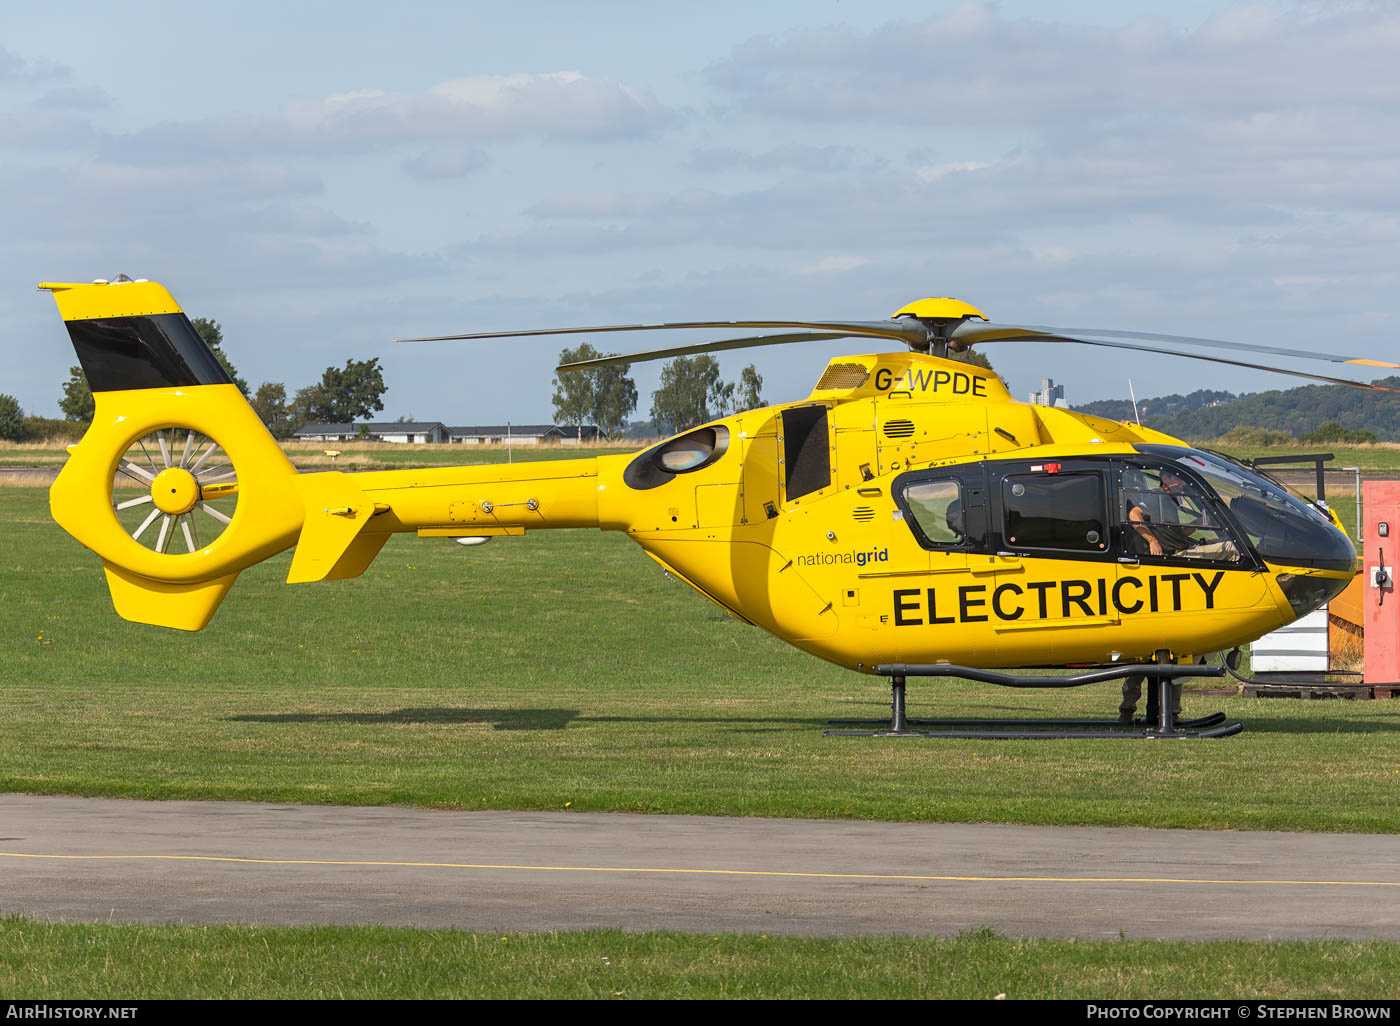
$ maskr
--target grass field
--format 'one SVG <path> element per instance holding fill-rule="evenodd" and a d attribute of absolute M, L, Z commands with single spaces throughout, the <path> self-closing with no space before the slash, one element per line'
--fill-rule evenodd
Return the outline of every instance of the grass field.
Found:
<path fill-rule="evenodd" d="M 123 623 L 111 610 L 98 560 L 51 523 L 44 489 L 0 487 L 0 790 L 35 793 L 487 808 L 600 810 L 910 820 L 1395 832 L 1400 829 L 1400 702 L 1266 702 L 1187 694 L 1188 715 L 1220 708 L 1247 721 L 1247 733 L 1227 740 L 1171 744 L 1084 741 L 992 742 L 822 738 L 827 716 L 882 716 L 889 706 L 886 683 L 823 664 L 729 617 L 662 572 L 622 536 L 592 532 L 542 532 L 466 550 L 449 542 L 395 537 L 361 580 L 285 586 L 286 554 L 245 573 L 208 630 L 193 635 Z M 0 993 L 10 997 L 995 997 L 1358 997 L 1391 993 L 1397 945 L 1023 941 L 983 932 L 951 940 L 882 938 L 827 939 L 599 932 L 502 936 L 443 931 L 49 924 L 0 918 Z M 1118 703 L 1114 685 L 1032 694 L 944 680 L 914 685 L 910 712 L 954 716 L 1104 716 Z"/>
<path fill-rule="evenodd" d="M 363 579 L 287 587 L 285 554 L 244 573 L 208 630 L 187 634 L 125 623 L 113 615 L 98 561 L 51 523 L 42 489 L 0 488 L 0 599 L 6 611 L 0 648 L 0 790 L 35 793 L 487 808 L 560 809 L 909 820 L 1388 832 L 1400 829 L 1400 702 L 1293 702 L 1187 695 L 1187 715 L 1220 709 L 1247 722 L 1247 733 L 1233 739 L 1177 744 L 1089 741 L 988 742 L 826 738 L 821 733 L 827 717 L 887 715 L 886 682 L 824 664 L 725 614 L 664 574 L 621 535 L 546 531 L 467 550 L 446 541 L 394 537 Z M 949 680 L 911 685 L 911 713 L 970 717 L 1111 715 L 1118 699 L 1113 683 L 1055 692 L 1020 692 Z"/>
<path fill-rule="evenodd" d="M 179 999 L 187 997 L 248 998 L 471 998 L 646 999 L 650 998 L 985 999 L 1003 995 L 1008 999 L 1261 998 L 1275 999 L 1385 997 L 1394 993 L 1394 946 L 1382 943 L 1310 942 L 1271 943 L 1012 940 L 984 930 L 949 939 L 876 937 L 836 939 L 602 931 L 566 934 L 489 934 L 380 928 L 317 928 L 165 927 L 47 924 L 0 918 L 0 993 L 9 998 Z"/>

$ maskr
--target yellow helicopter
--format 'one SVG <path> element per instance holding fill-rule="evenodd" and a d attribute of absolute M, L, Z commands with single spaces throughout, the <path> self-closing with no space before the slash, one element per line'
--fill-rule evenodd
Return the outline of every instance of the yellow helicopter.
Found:
<path fill-rule="evenodd" d="M 1239 730 L 1219 716 L 1174 723 L 1166 690 L 1172 678 L 1224 673 L 1196 662 L 1197 655 L 1236 647 L 1297 619 L 1337 594 L 1354 575 L 1355 551 L 1333 513 L 1239 463 L 1146 428 L 1013 400 L 995 373 L 948 356 L 979 342 L 1036 339 L 1162 352 L 1242 366 L 1257 365 L 1147 344 L 1195 345 L 1387 367 L 1397 364 L 1177 336 L 997 325 L 958 299 L 921 299 L 884 321 L 735 321 L 456 335 L 410 341 L 686 328 L 782 328 L 783 332 L 585 361 L 560 371 L 750 346 L 846 337 L 902 342 L 901 351 L 838 357 L 829 363 L 807 399 L 723 417 L 636 453 L 524 464 L 364 472 L 298 473 L 164 287 L 125 279 L 49 284 L 94 394 L 96 416 L 50 489 L 54 520 L 102 559 L 116 612 L 127 620 L 192 631 L 204 628 L 242 569 L 295 545 L 288 583 L 358 577 L 394 533 L 473 541 L 559 527 L 623 531 L 660 565 L 733 615 L 833 664 L 890 677 L 895 693 L 889 733 L 931 736 L 1207 736 Z M 1142 729 L 1088 721 L 1021 721 L 1012 729 L 945 720 L 943 730 L 915 731 L 904 712 L 905 678 L 936 673 L 1018 686 L 1062 686 L 1143 673 L 1159 682 L 1158 713 Z M 994 671 L 1024 666 L 1091 668 L 1077 676 L 1025 677 Z M 1397 389 L 1296 371 L 1282 373 L 1391 392 Z"/>

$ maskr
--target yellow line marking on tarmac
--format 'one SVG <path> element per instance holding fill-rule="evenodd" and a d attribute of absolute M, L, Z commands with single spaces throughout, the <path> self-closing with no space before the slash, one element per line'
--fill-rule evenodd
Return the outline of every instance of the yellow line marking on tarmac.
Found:
<path fill-rule="evenodd" d="M 1130 877 L 1058 877 L 832 873 L 692 868 L 583 866 L 564 866 L 361 860 L 263 859 L 217 856 L 150 854 L 72 855 L 0 852 L 1 858 L 95 861 L 139 860 L 208 862 L 265 865 L 310 865 L 517 871 L 672 874 L 827 879 L 956 882 L 1118 883 L 1165 884 L 1400 887 L 1400 881 L 1362 881 Z"/>

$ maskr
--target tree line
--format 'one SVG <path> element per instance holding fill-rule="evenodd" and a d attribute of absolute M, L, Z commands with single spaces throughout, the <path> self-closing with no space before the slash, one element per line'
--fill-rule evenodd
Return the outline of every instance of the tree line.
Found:
<path fill-rule="evenodd" d="M 1188 395 L 1176 395 L 1138 401 L 1142 424 L 1186 440 L 1221 438 L 1241 428 L 1285 433 L 1290 438 L 1322 441 L 1321 431 L 1335 441 L 1365 441 L 1369 433 L 1371 440 L 1400 441 L 1400 405 L 1394 393 L 1364 390 L 1338 385 L 1311 385 L 1251 394 L 1199 390 Z M 1129 400 L 1106 400 L 1076 405 L 1076 411 L 1132 422 L 1135 413 Z M 1400 377 L 1391 376 L 1374 383 L 1400 389 Z"/>
<path fill-rule="evenodd" d="M 652 394 L 650 416 L 657 433 L 672 434 L 724 416 L 761 407 L 763 381 L 753 364 L 744 367 L 735 383 L 722 380 L 718 361 L 711 355 L 703 354 L 693 357 L 676 357 L 662 367 L 659 386 Z M 593 424 L 605 435 L 618 436 L 627 428 L 629 416 L 638 408 L 638 392 L 630 374 L 630 364 L 618 364 L 555 374 L 553 401 L 556 423 L 579 426 Z M 577 347 L 561 350 L 559 364 L 569 364 L 618 354 L 602 353 L 586 342 Z"/>
<path fill-rule="evenodd" d="M 347 359 L 343 367 L 327 367 L 320 381 L 296 390 L 289 401 L 284 382 L 264 382 L 252 393 L 247 381 L 239 375 L 223 347 L 223 333 L 218 321 L 202 317 L 192 319 L 191 324 L 208 345 L 227 374 L 251 404 L 271 433 L 279 439 L 289 438 L 303 425 L 316 422 L 349 423 L 383 409 L 382 395 L 387 391 L 378 357 L 364 360 Z M 23 441 L 76 434 L 87 427 L 95 412 L 95 401 L 81 366 L 71 366 L 58 403 L 63 420 L 25 414 L 16 398 L 0 394 L 0 439 Z"/>

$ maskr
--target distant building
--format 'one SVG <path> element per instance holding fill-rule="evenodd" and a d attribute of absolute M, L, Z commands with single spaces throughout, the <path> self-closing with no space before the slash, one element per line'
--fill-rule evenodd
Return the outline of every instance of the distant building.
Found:
<path fill-rule="evenodd" d="M 1033 405 L 1052 406 L 1067 407 L 1064 397 L 1064 385 L 1054 385 L 1053 379 L 1045 378 L 1042 382 L 1042 389 L 1029 393 L 1027 401 Z"/>
<path fill-rule="evenodd" d="M 366 438 L 372 440 L 399 443 L 439 443 L 448 441 L 448 429 L 440 422 L 392 422 L 388 423 L 313 423 L 305 425 L 294 433 L 293 438 L 302 441 L 350 441 Z"/>
<path fill-rule="evenodd" d="M 474 426 L 447 427 L 440 422 L 395 422 L 391 423 L 313 423 L 305 425 L 292 435 L 298 441 L 345 442 L 360 439 L 404 444 L 447 443 L 486 445 L 540 445 L 576 445 L 583 441 L 594 441 L 600 433 L 595 426 L 523 425 Z"/>
<path fill-rule="evenodd" d="M 493 426 L 455 426 L 447 429 L 450 442 L 471 445 L 502 445 L 508 442 L 513 445 L 576 445 L 583 441 L 594 441 L 599 435 L 598 429 L 590 424 L 581 427 L 569 425 L 497 425 Z"/>

